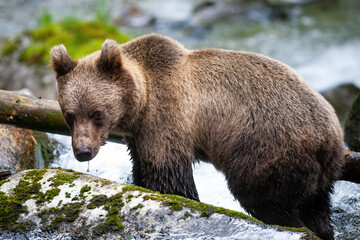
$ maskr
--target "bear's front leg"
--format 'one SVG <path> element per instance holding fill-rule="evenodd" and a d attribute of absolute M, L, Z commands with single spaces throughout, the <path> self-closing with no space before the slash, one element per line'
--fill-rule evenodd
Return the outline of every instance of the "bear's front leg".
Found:
<path fill-rule="evenodd" d="M 194 153 L 185 141 L 180 141 L 179 139 L 168 136 L 154 137 L 143 137 L 139 139 L 129 138 L 126 139 L 133 163 L 133 179 L 135 184 L 146 188 L 166 194 L 174 194 L 186 197 L 194 200 L 199 201 L 198 195 L 193 177 L 192 166 L 194 158 Z"/>

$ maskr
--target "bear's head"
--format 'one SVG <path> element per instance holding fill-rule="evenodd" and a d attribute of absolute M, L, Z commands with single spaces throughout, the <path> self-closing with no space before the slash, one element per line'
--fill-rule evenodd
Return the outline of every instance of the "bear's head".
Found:
<path fill-rule="evenodd" d="M 79 60 L 72 59 L 63 45 L 54 46 L 51 50 L 51 64 L 56 74 L 58 89 L 58 100 L 63 113 L 64 118 L 70 130 L 72 137 L 72 145 L 75 157 L 80 161 L 88 161 L 95 157 L 99 150 L 100 146 L 104 144 L 109 132 L 116 128 L 125 135 L 129 130 L 129 125 L 134 115 L 136 85 L 131 74 L 124 66 L 121 55 L 120 47 L 114 40 L 106 40 L 102 46 L 102 49 Z"/>

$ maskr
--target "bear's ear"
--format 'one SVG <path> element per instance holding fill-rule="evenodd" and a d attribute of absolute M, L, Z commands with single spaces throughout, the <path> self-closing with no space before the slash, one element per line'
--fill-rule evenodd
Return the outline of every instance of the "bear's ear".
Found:
<path fill-rule="evenodd" d="M 117 42 L 113 40 L 108 39 L 103 43 L 100 56 L 98 60 L 97 61 L 97 66 L 100 71 L 107 72 L 113 72 L 121 69 L 122 62 L 121 61 L 121 54 L 119 46 Z"/>
<path fill-rule="evenodd" d="M 77 61 L 72 59 L 67 52 L 67 51 L 64 45 L 60 44 L 60 45 L 55 46 L 51 49 L 50 53 L 51 57 L 51 65 L 53 69 L 56 73 L 57 77 L 62 76 L 68 73 L 73 70 L 76 66 L 77 65 Z"/>

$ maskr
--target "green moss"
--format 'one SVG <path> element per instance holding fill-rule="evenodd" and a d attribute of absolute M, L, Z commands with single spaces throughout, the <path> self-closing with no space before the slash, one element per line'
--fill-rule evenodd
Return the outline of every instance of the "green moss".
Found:
<path fill-rule="evenodd" d="M 93 179 L 95 180 L 91 180 L 91 182 L 101 183 L 101 185 L 99 186 L 103 187 L 111 184 L 112 182 L 108 180 L 104 179 Z"/>
<path fill-rule="evenodd" d="M 126 196 L 126 201 L 128 202 L 132 201 L 131 200 L 134 196 L 132 194 L 128 194 L 127 198 Z"/>
<path fill-rule="evenodd" d="M 155 193 L 155 192 L 145 188 L 134 185 L 128 184 L 130 185 L 127 185 L 123 187 L 122 186 L 122 190 L 123 192 L 132 191 L 137 191 L 149 193 Z"/>
<path fill-rule="evenodd" d="M 124 205 L 122 198 L 123 194 L 122 193 L 118 193 L 108 198 L 104 195 L 99 195 L 90 200 L 91 202 L 88 206 L 88 207 L 93 208 L 94 206 L 98 206 L 102 204 L 104 205 L 104 209 L 108 211 L 107 217 L 105 221 L 105 222 L 99 224 L 93 228 L 92 233 L 95 236 L 99 236 L 108 233 L 109 231 L 116 232 L 120 232 L 122 231 L 124 227 L 122 223 L 122 219 L 119 215 L 121 209 Z"/>
<path fill-rule="evenodd" d="M 166 201 L 164 202 L 166 206 L 170 206 L 173 211 L 181 211 L 183 208 L 183 204 L 181 202 L 169 200 L 170 201 Z"/>
<path fill-rule="evenodd" d="M 9 181 L 9 179 L 3 179 L 5 180 L 1 180 L 0 183 L 0 187 L 5 183 Z"/>
<path fill-rule="evenodd" d="M 164 196 L 163 196 L 159 194 L 158 195 L 154 194 L 148 194 L 150 195 L 146 195 L 143 197 L 144 201 L 148 200 L 159 201 L 163 202 L 165 200 Z"/>
<path fill-rule="evenodd" d="M 58 188 L 53 188 L 48 190 L 44 193 L 40 191 L 41 189 L 41 184 L 39 183 L 43 178 L 44 174 L 48 171 L 45 169 L 41 169 L 43 170 L 35 170 L 29 171 L 24 175 L 23 179 L 20 179 L 18 184 L 14 190 L 14 198 L 22 202 L 23 202 L 30 199 L 36 199 L 36 203 L 39 204 L 43 204 L 43 203 L 52 201 L 55 196 L 59 195 L 59 194 L 61 190 Z"/>
<path fill-rule="evenodd" d="M 20 214 L 25 212 L 25 208 L 18 199 L 15 198 L 11 196 L 7 196 L 2 192 L 0 192 L 0 230 L 8 230 L 12 229 L 14 224 L 16 224 L 18 218 Z"/>
<path fill-rule="evenodd" d="M 9 55 L 16 51 L 19 47 L 20 42 L 18 37 L 10 39 L 6 42 L 5 43 L 3 46 L 1 53 L 3 55 Z"/>
<path fill-rule="evenodd" d="M 72 173 L 77 176 L 82 175 L 82 173 L 74 170 L 72 169 L 67 169 L 59 167 L 55 167 L 57 168 L 49 168 L 51 169 L 55 169 L 60 170 L 64 172 L 67 172 Z"/>
<path fill-rule="evenodd" d="M 105 234 L 111 231 L 114 232 L 118 232 L 123 230 L 124 226 L 122 223 L 122 219 L 120 217 L 116 216 L 111 216 L 103 223 L 101 223 L 94 227 L 92 231 L 92 234 L 95 236 L 100 236 Z"/>
<path fill-rule="evenodd" d="M 110 229 L 110 230 L 115 231 L 119 231 L 123 229 L 124 227 L 120 218 L 121 217 L 119 217 L 115 215 L 111 215 L 113 216 L 109 216 L 105 223 L 107 224 Z"/>
<path fill-rule="evenodd" d="M 91 187 L 87 185 L 85 185 L 81 188 L 79 196 L 81 198 L 85 198 L 85 195 L 83 194 L 88 193 L 91 191 Z"/>
<path fill-rule="evenodd" d="M 91 199 L 89 204 L 87 206 L 88 209 L 93 209 L 98 207 L 103 206 L 107 203 L 108 199 L 109 198 L 105 195 L 97 195 L 95 196 Z"/>
<path fill-rule="evenodd" d="M 58 188 L 48 189 L 45 193 L 41 193 L 41 192 L 36 196 L 37 200 L 36 203 L 39 204 L 43 204 L 43 203 L 52 201 L 55 196 L 58 196 L 61 190 Z"/>
<path fill-rule="evenodd" d="M 38 215 L 42 220 L 42 222 L 47 222 L 49 218 L 53 218 L 53 219 L 49 224 L 44 227 L 47 229 L 54 230 L 58 229 L 60 224 L 63 223 L 71 223 L 75 221 L 78 217 L 80 212 L 81 212 L 83 203 L 66 203 L 68 204 L 64 204 L 61 208 L 52 208 L 41 211 Z"/>
<path fill-rule="evenodd" d="M 132 211 L 134 211 L 144 207 L 145 206 L 141 203 L 139 203 L 139 204 L 131 208 Z"/>
<path fill-rule="evenodd" d="M 234 211 L 204 203 L 199 202 L 175 195 L 165 195 L 168 200 L 164 202 L 166 203 L 164 204 L 171 205 L 181 204 L 192 210 L 197 210 L 201 212 L 200 216 L 203 217 L 208 217 L 215 213 L 223 214 L 228 216 L 231 217 L 239 218 L 253 221 L 258 223 L 262 222 L 250 216 L 243 213 Z"/>
<path fill-rule="evenodd" d="M 49 179 L 48 181 L 52 181 L 53 182 L 49 185 L 52 186 L 57 187 L 66 183 L 70 184 L 73 183 L 74 180 L 79 177 L 79 174 L 69 174 L 62 172 L 61 172 L 50 178 Z"/>
<path fill-rule="evenodd" d="M 24 179 L 27 180 L 31 180 L 33 182 L 37 182 L 41 180 L 42 179 L 44 175 L 47 171 L 46 169 L 36 169 L 34 170 L 29 171 L 25 174 Z"/>
<path fill-rule="evenodd" d="M 16 199 L 22 202 L 23 202 L 33 197 L 33 195 L 37 195 L 39 192 L 41 188 L 41 184 L 36 182 L 35 183 L 27 181 L 25 181 L 21 179 L 18 184 L 14 190 L 15 195 Z"/>
<path fill-rule="evenodd" d="M 286 230 L 294 232 L 301 232 L 306 233 L 311 236 L 311 239 L 317 240 L 321 240 L 320 238 L 315 235 L 312 231 L 305 227 L 300 228 L 292 227 L 288 227 L 276 225 L 271 225 L 274 227 L 278 228 L 279 231 L 284 230 L 284 231 Z"/>
<path fill-rule="evenodd" d="M 45 22 L 41 22 L 41 26 L 25 33 L 30 37 L 31 42 L 25 50 L 20 54 L 20 60 L 30 63 L 45 63 L 49 62 L 49 54 L 50 50 L 54 45 L 63 44 L 65 45 L 70 55 L 75 58 L 80 58 L 88 54 L 100 49 L 103 42 L 107 38 L 116 40 L 119 43 L 123 43 L 129 41 L 130 37 L 119 32 L 116 26 L 110 25 L 100 20 L 87 22 L 72 18 L 68 18 L 60 22 L 53 23 L 49 19 Z M 16 45 L 10 45 L 10 42 L 2 51 L 7 53 L 12 52 L 16 49 Z"/>
<path fill-rule="evenodd" d="M 192 217 L 192 214 L 187 211 L 184 213 L 184 219 L 187 219 L 188 217 Z"/>
<path fill-rule="evenodd" d="M 124 201 L 123 203 L 122 198 L 123 194 L 122 193 L 118 193 L 116 194 L 112 196 L 111 196 L 107 202 L 108 205 L 112 207 L 118 207 L 116 208 L 121 209 L 124 205 Z"/>
<path fill-rule="evenodd" d="M 99 186 L 103 187 L 111 184 L 112 182 L 110 180 L 102 179 L 96 179 L 89 181 L 92 182 L 101 183 L 101 185 Z"/>
<path fill-rule="evenodd" d="M 65 193 L 65 198 L 71 198 L 71 194 L 68 192 Z"/>

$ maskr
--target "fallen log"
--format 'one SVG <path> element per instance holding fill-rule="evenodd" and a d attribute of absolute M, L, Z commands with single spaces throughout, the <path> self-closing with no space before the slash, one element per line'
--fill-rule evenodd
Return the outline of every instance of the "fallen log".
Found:
<path fill-rule="evenodd" d="M 4 171 L 0 171 L 0 181 L 7 178 L 7 177 L 11 176 L 11 171 L 6 170 Z"/>
<path fill-rule="evenodd" d="M 24 128 L 41 131 L 66 135 L 70 134 L 67 126 L 63 118 L 60 107 L 57 101 L 35 98 L 12 92 L 0 90 L 0 123 L 9 124 Z M 338 179 L 358 183 L 360 183 L 360 153 L 356 152 L 348 152 L 344 155 L 346 164 L 343 170 L 343 175 Z M 108 140 L 115 142 L 124 143 L 122 136 L 115 133 L 111 133 Z"/>

